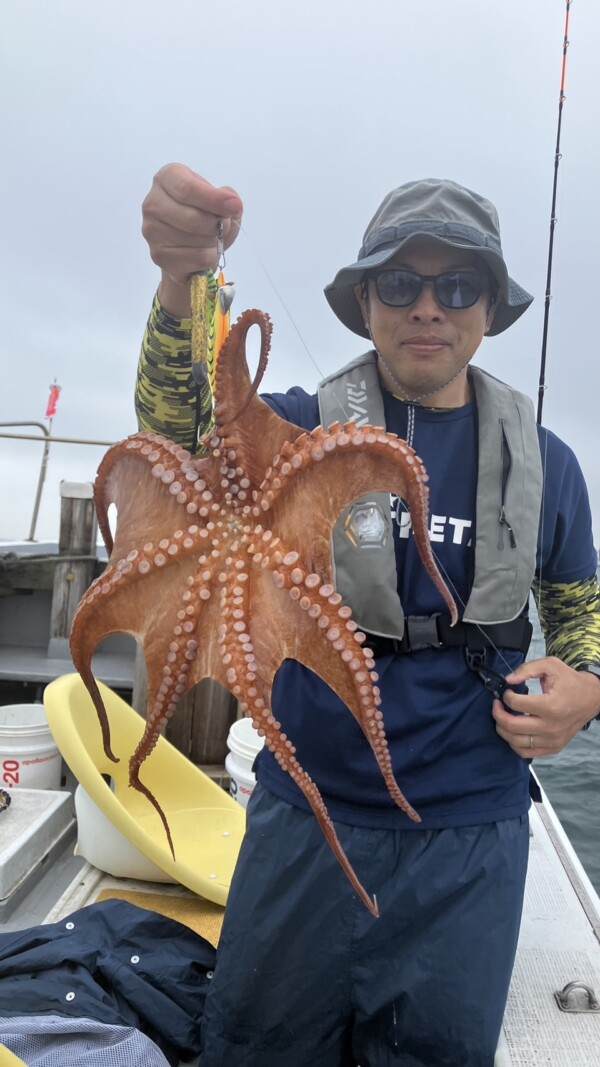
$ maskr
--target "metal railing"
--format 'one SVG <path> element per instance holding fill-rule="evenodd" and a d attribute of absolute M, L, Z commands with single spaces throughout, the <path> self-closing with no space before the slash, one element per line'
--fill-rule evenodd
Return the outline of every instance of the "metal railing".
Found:
<path fill-rule="evenodd" d="M 0 432 L 0 438 L 19 440 L 41 441 L 44 445 L 29 535 L 27 540 L 31 542 L 35 541 L 35 531 L 48 462 L 49 449 L 51 443 L 103 446 L 109 447 L 113 445 L 115 441 L 109 441 L 68 438 L 52 436 L 49 430 L 43 423 L 35 421 L 28 421 L 24 422 L 0 422 L 0 427 L 34 427 L 40 429 L 43 435 L 24 434 Z"/>

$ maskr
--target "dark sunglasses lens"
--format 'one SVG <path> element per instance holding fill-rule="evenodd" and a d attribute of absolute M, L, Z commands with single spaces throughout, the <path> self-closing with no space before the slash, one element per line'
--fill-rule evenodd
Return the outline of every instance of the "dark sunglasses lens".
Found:
<path fill-rule="evenodd" d="M 418 297 L 422 287 L 422 280 L 420 275 L 409 271 L 397 270 L 381 271 L 376 277 L 376 288 L 379 299 L 385 304 L 398 307 L 405 307 L 411 305 Z"/>
<path fill-rule="evenodd" d="M 480 297 L 485 287 L 485 280 L 476 272 L 465 272 L 457 271 L 452 273 L 440 274 L 435 281 L 435 290 L 436 296 L 442 306 L 449 309 L 455 309 L 468 308 L 474 305 Z"/>
<path fill-rule="evenodd" d="M 419 297 L 425 281 L 433 281 L 436 298 L 443 307 L 449 309 L 462 309 L 471 307 L 478 301 L 486 287 L 486 279 L 477 271 L 457 271 L 442 273 L 434 278 L 422 276 L 414 272 L 405 270 L 389 270 L 380 272 L 375 279 L 376 288 L 379 299 L 388 306 L 407 307 L 413 304 Z"/>

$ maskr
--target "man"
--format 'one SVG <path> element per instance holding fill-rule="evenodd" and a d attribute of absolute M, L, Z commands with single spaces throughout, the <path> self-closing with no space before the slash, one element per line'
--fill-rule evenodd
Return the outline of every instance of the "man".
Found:
<path fill-rule="evenodd" d="M 393 499 L 393 537 L 369 543 L 369 528 L 350 550 L 342 532 L 334 546 L 337 580 L 376 653 L 385 724 L 396 779 L 423 819 L 417 827 L 391 803 L 363 735 L 341 702 L 322 682 L 295 661 L 282 664 L 272 693 L 275 713 L 297 748 L 299 758 L 322 792 L 344 848 L 362 883 L 376 890 L 381 917 L 375 920 L 355 897 L 300 793 L 266 750 L 260 756 L 246 835 L 229 900 L 213 984 L 206 1004 L 203 1067 L 385 1067 L 492 1067 L 517 944 L 528 852 L 529 759 L 559 751 L 600 712 L 600 598 L 586 489 L 575 456 L 554 435 L 536 428 L 528 399 L 470 365 L 484 335 L 509 329 L 533 299 L 507 275 L 495 209 L 488 201 L 450 181 L 411 182 L 390 193 L 368 225 L 358 260 L 340 271 L 324 292 L 335 314 L 351 331 L 371 339 L 371 351 L 322 383 L 315 397 L 298 388 L 266 399 L 281 416 L 308 429 L 340 419 L 340 405 L 350 419 L 358 381 L 369 418 L 412 443 L 430 474 L 431 546 L 459 606 L 462 623 L 451 631 L 441 601 L 420 564 L 402 501 Z M 215 266 L 217 218 L 229 245 L 237 234 L 243 204 L 231 189 L 217 189 L 186 168 L 172 164 L 159 172 L 144 205 L 144 233 L 162 276 L 142 352 L 136 398 L 141 427 L 165 432 L 194 447 L 196 396 L 189 369 L 189 274 Z M 551 657 L 524 664 L 528 641 L 527 600 L 533 581 Z M 522 683 L 539 678 L 544 694 L 528 696 Z"/>

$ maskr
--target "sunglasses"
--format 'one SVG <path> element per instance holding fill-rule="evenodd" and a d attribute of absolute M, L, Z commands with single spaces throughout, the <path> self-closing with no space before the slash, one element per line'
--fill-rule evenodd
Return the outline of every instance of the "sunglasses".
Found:
<path fill-rule="evenodd" d="M 484 292 L 490 292 L 490 279 L 486 274 L 475 269 L 460 269 L 427 276 L 405 269 L 388 269 L 372 275 L 378 297 L 383 304 L 394 307 L 408 307 L 418 300 L 426 283 L 432 283 L 437 302 L 445 309 L 466 309 L 475 305 Z"/>

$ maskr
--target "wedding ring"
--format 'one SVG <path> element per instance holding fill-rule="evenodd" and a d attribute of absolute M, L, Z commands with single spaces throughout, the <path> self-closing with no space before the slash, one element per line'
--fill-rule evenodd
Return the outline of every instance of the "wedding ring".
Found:
<path fill-rule="evenodd" d="M 535 747 L 535 744 L 533 735 L 529 735 L 529 746 L 532 751 Z"/>

